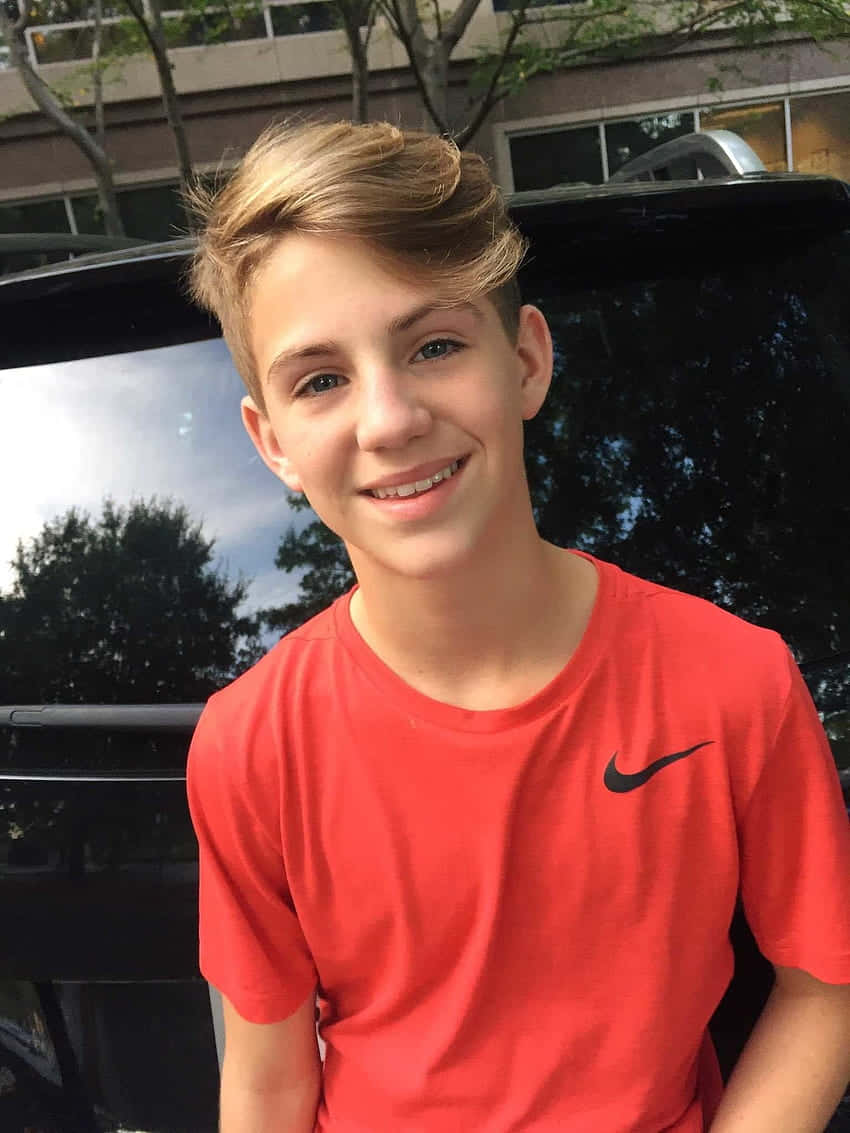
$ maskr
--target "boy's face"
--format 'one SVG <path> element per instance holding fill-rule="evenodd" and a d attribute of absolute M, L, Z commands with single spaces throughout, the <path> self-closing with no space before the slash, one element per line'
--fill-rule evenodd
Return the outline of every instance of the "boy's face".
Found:
<path fill-rule="evenodd" d="M 551 341 L 544 319 L 535 308 L 523 307 L 517 343 L 510 342 L 492 303 L 486 297 L 457 308 L 438 309 L 435 287 L 392 274 L 363 244 L 353 240 L 293 235 L 283 238 L 252 284 L 249 334 L 265 398 L 265 415 L 249 397 L 243 400 L 243 421 L 264 461 L 292 491 L 304 491 L 315 511 L 346 543 L 361 582 L 368 571 L 422 578 L 439 575 L 478 554 L 498 553 L 529 509 L 522 457 L 522 422 L 540 409 L 551 377 Z"/>

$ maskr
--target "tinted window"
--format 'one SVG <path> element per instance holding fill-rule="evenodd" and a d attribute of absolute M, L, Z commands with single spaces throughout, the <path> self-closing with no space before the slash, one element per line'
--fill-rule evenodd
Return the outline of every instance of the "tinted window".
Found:
<path fill-rule="evenodd" d="M 47 352 L 71 354 L 71 359 L 0 369 L 0 477 L 10 486 L 0 520 L 0 704 L 77 703 L 157 703 L 202 701 L 255 660 L 274 638 L 255 615 L 260 608 L 285 604 L 297 591 L 295 580 L 275 567 L 275 553 L 291 519 L 285 489 L 260 463 L 238 419 L 243 388 L 221 338 L 175 343 L 198 332 L 190 318 L 179 319 L 182 300 L 172 299 L 174 326 L 158 326 L 156 307 L 132 303 L 132 318 L 116 289 L 98 288 L 84 299 L 103 321 L 83 335 L 77 316 L 52 297 L 40 301 L 45 337 L 51 324 L 58 338 L 48 340 Z M 185 761 L 185 735 L 83 733 L 1 729 L 0 767 L 84 769 L 182 767 Z M 126 348 L 122 353 L 95 353 L 101 338 L 113 349 L 122 338 Z M 38 344 L 26 333 L 19 353 L 29 360 Z M 158 329 L 169 345 L 150 347 Z"/>
<path fill-rule="evenodd" d="M 3 603 L 28 648 L 0 672 L 0 702 L 56 700 L 98 702 L 190 701 L 205 697 L 238 669 L 242 638 L 237 616 L 286 594 L 287 582 L 274 567 L 274 552 L 288 515 L 285 490 L 261 465 L 238 419 L 242 388 L 221 339 L 137 352 L 9 370 L 0 374 L 0 476 L 15 487 L 4 508 L 0 529 Z M 39 628 L 51 621 L 43 643 Z"/>
<path fill-rule="evenodd" d="M 732 237 L 690 243 L 686 231 L 600 244 L 577 259 L 566 248 L 538 243 L 525 285 L 526 298 L 539 304 L 550 318 L 556 348 L 556 372 L 546 412 L 528 428 L 529 470 L 542 530 L 557 542 L 588 548 L 646 576 L 700 594 L 752 620 L 779 629 L 802 660 L 815 659 L 850 648 L 850 591 L 846 585 L 850 532 L 850 238 L 846 233 L 825 233 L 794 241 L 787 233 L 769 232 L 748 242 Z"/>

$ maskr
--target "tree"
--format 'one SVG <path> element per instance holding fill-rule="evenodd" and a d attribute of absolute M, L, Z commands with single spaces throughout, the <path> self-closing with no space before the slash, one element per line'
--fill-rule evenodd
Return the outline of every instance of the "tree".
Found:
<path fill-rule="evenodd" d="M 403 45 L 430 123 L 439 132 L 453 137 L 462 148 L 470 142 L 495 106 L 534 76 L 596 61 L 656 56 L 672 51 L 713 30 L 726 30 L 745 45 L 768 41 L 782 27 L 818 39 L 850 35 L 850 6 L 843 0 L 671 0 L 663 4 L 653 0 L 596 0 L 547 6 L 544 0 L 512 0 L 504 13 L 505 25 L 499 46 L 480 51 L 469 103 L 460 121 L 450 106 L 449 92 L 451 59 L 482 0 L 460 0 L 452 7 L 442 7 L 439 0 L 379 0 L 381 10 L 394 34 Z"/>
<path fill-rule="evenodd" d="M 98 521 L 74 509 L 45 524 L 40 534 L 27 545 L 19 544 L 13 561 L 14 581 L 10 592 L 0 597 L 0 702 L 137 703 L 202 700 L 261 654 L 257 619 L 238 613 L 247 591 L 244 581 L 232 582 L 211 566 L 213 547 L 182 506 L 153 499 L 120 508 L 107 499 Z"/>
<path fill-rule="evenodd" d="M 73 509 L 47 523 L 28 545 L 19 544 L 13 561 L 14 579 L 10 592 L 0 595 L 0 703 L 157 703 L 201 701 L 262 655 L 258 619 L 238 612 L 247 592 L 244 581 L 231 581 L 211 565 L 213 546 L 182 506 L 169 502 L 137 501 L 122 509 L 107 500 L 97 521 Z M 29 795 L 16 788 L 0 790 L 0 824 L 5 824 L 18 864 L 41 864 L 49 853 L 58 852 L 70 877 L 84 874 L 87 854 L 104 866 L 118 867 L 129 846 L 170 837 L 176 814 L 163 802 L 152 830 L 147 827 L 152 815 L 138 808 L 138 796 L 121 793 L 111 801 L 109 815 L 101 815 L 102 795 L 88 791 L 66 795 Z M 5 732 L 2 738 L 11 765 L 98 770 L 177 768 L 185 762 L 186 735 L 24 729 Z"/>
<path fill-rule="evenodd" d="M 111 162 L 104 148 L 102 126 L 102 91 L 100 85 L 100 71 L 96 66 L 96 107 L 100 107 L 99 116 L 98 140 L 92 137 L 87 129 L 73 118 L 57 95 L 40 76 L 30 62 L 25 39 L 25 31 L 31 19 L 31 9 L 25 0 L 0 0 L 0 32 L 8 47 L 12 66 L 16 69 L 35 104 L 50 121 L 78 147 L 92 166 L 97 186 L 97 193 L 107 235 L 123 236 L 124 231 L 118 207 Z M 99 48 L 101 20 L 98 18 L 96 42 Z"/>
<path fill-rule="evenodd" d="M 43 0 L 40 5 L 28 4 L 23 0 L 6 0 L 6 7 L 0 2 L 0 30 L 9 48 L 11 61 L 36 105 L 82 152 L 94 169 L 106 232 L 111 235 L 123 235 L 123 227 L 118 208 L 111 162 L 107 154 L 103 93 L 104 73 L 121 59 L 148 50 L 156 68 L 167 122 L 173 139 L 181 186 L 185 192 L 193 180 L 192 160 L 168 51 L 168 37 L 162 16 L 161 0 L 119 0 L 110 8 L 111 15 L 126 9 L 129 17 L 118 30 L 108 50 L 104 50 L 104 0 L 93 0 L 90 7 L 84 3 L 82 13 L 72 0 Z M 30 62 L 24 34 L 34 16 L 58 22 L 77 19 L 83 14 L 92 18 L 92 63 L 79 69 L 90 77 L 95 124 L 94 135 L 72 117 L 61 91 L 50 88 Z M 200 28 L 202 41 L 213 41 L 220 32 L 221 19 L 205 20 L 206 0 L 199 0 L 199 4 L 188 6 L 174 23 L 178 32 L 184 27 Z M 17 14 L 8 11 L 17 6 Z"/>
<path fill-rule="evenodd" d="M 157 71 L 166 118 L 173 137 L 181 185 L 184 193 L 189 189 L 193 178 L 192 161 L 169 56 L 162 16 L 161 0 L 147 0 L 148 17 L 143 0 L 123 0 L 127 8 L 138 26 L 151 53 Z"/>
<path fill-rule="evenodd" d="M 299 531 L 294 524 L 289 527 L 279 545 L 274 565 L 288 573 L 301 571 L 298 599 L 280 608 L 268 608 L 260 612 L 263 621 L 272 629 L 285 634 L 319 612 L 354 584 L 355 578 L 346 549 L 341 540 L 318 519 L 314 519 Z M 304 496 L 292 495 L 290 505 L 296 510 L 305 510 L 310 506 Z"/>
<path fill-rule="evenodd" d="M 345 36 L 352 63 L 352 107 L 351 118 L 353 122 L 364 123 L 369 121 L 369 76 L 368 47 L 374 29 L 378 8 L 377 0 L 334 0 L 333 6 Z"/>

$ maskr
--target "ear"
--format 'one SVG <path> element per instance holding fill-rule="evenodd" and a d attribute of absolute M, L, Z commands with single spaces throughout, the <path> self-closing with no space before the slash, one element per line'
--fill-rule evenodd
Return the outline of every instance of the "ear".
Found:
<path fill-rule="evenodd" d="M 536 416 L 543 404 L 551 382 L 553 367 L 553 351 L 551 334 L 545 318 L 538 308 L 525 304 L 520 311 L 516 350 L 520 366 L 522 410 L 523 419 L 527 420 Z"/>
<path fill-rule="evenodd" d="M 300 478 L 283 452 L 269 419 L 250 396 L 245 396 L 241 402 L 241 413 L 243 424 L 259 455 L 268 468 L 293 492 L 302 492 L 303 488 Z"/>

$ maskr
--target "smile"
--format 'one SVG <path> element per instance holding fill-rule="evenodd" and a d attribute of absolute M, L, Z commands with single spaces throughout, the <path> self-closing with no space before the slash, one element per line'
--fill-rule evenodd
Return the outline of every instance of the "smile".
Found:
<path fill-rule="evenodd" d="M 371 490 L 371 496 L 380 499 L 399 497 L 409 497 L 429 491 L 434 485 L 450 478 L 458 469 L 461 462 L 458 459 L 435 473 L 431 477 L 409 483 L 383 488 L 376 488 Z"/>

